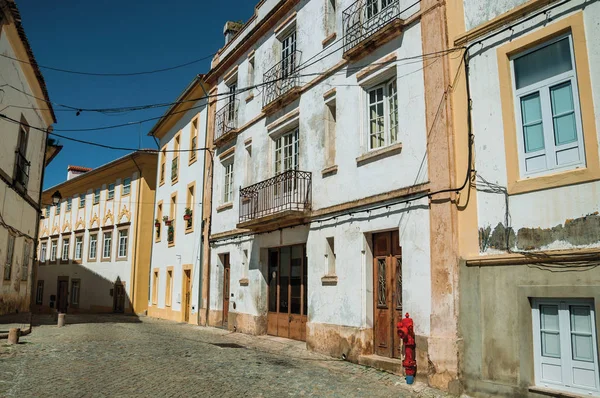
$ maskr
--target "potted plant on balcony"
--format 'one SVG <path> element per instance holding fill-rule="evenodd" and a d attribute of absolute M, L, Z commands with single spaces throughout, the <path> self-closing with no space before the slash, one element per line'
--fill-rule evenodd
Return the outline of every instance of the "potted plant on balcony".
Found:
<path fill-rule="evenodd" d="M 160 227 L 160 223 L 159 219 L 155 219 L 155 227 L 158 227 L 156 228 Z"/>
<path fill-rule="evenodd" d="M 174 227 L 171 225 L 169 225 L 168 230 L 168 242 L 171 243 L 173 242 L 174 238 Z"/>
<path fill-rule="evenodd" d="M 172 220 L 169 220 L 168 216 L 164 216 L 163 219 L 164 222 L 166 226 L 171 226 L 172 222 Z"/>
<path fill-rule="evenodd" d="M 188 206 L 186 209 L 185 207 L 185 212 L 183 218 L 185 221 L 191 220 L 192 216 L 192 211 Z"/>

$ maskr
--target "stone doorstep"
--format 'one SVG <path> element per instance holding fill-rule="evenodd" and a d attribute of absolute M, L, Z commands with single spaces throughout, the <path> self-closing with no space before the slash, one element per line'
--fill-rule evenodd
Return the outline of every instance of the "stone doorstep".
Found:
<path fill-rule="evenodd" d="M 398 359 L 389 358 L 376 355 L 360 355 L 357 362 L 361 365 L 367 366 L 383 370 L 394 374 L 404 376 L 404 370 L 402 366 L 402 361 Z"/>

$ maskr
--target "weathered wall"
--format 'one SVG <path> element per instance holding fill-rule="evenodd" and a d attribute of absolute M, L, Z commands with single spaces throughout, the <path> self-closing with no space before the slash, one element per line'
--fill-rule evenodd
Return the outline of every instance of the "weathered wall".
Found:
<path fill-rule="evenodd" d="M 508 11 L 526 2 L 528 0 L 464 0 L 464 13 L 467 30 L 471 29 L 490 20 L 495 17 Z"/>
<path fill-rule="evenodd" d="M 517 265 L 501 266 L 495 265 L 483 267 L 467 266 L 462 263 L 460 275 L 460 335 L 464 341 L 464 351 L 461 364 L 461 369 L 467 391 L 481 397 L 514 396 L 539 396 L 535 394 L 528 394 L 528 387 L 535 384 L 533 358 L 532 313 L 529 297 L 560 298 L 594 298 L 596 314 L 600 309 L 600 270 L 596 267 L 590 267 L 576 271 L 558 272 L 549 266 L 537 265 Z M 596 316 L 596 329 L 600 329 L 600 320 Z"/>

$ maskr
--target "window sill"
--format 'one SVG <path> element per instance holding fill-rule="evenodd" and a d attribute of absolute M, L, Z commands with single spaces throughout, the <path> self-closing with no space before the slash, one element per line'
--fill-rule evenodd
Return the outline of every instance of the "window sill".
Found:
<path fill-rule="evenodd" d="M 165 183 L 165 181 L 163 180 L 161 181 L 159 181 L 159 187 L 164 185 Z"/>
<path fill-rule="evenodd" d="M 323 178 L 337 174 L 338 168 L 338 166 L 336 165 L 332 165 L 334 166 L 331 166 L 324 168 L 321 172 Z"/>
<path fill-rule="evenodd" d="M 240 286 L 248 286 L 249 284 L 249 279 L 247 278 L 241 278 L 239 281 Z"/>
<path fill-rule="evenodd" d="M 231 202 L 227 203 L 217 207 L 216 210 L 218 212 L 224 211 L 229 209 L 233 208 L 233 204 L 234 203 Z"/>
<path fill-rule="evenodd" d="M 337 35 L 335 32 L 329 35 L 322 41 L 322 45 L 324 48 L 328 46 L 332 41 L 336 39 Z"/>
<path fill-rule="evenodd" d="M 323 286 L 336 286 L 338 282 L 338 277 L 335 275 L 326 275 L 322 277 L 321 280 Z"/>
<path fill-rule="evenodd" d="M 168 248 L 170 248 L 174 246 L 175 246 L 175 242 L 173 241 L 174 242 L 169 242 L 168 244 Z"/>
<path fill-rule="evenodd" d="M 376 150 L 370 151 L 356 158 L 357 167 L 394 155 L 400 153 L 402 149 L 402 143 L 398 143 Z"/>
<path fill-rule="evenodd" d="M 126 257 L 119 257 L 115 260 L 118 262 L 121 262 L 126 261 L 129 259 Z"/>
<path fill-rule="evenodd" d="M 529 387 L 529 391 L 539 394 L 546 395 L 553 397 L 562 398 L 578 398 L 585 397 L 588 395 L 573 393 L 575 392 L 569 392 L 542 387 L 536 386 Z"/>
<path fill-rule="evenodd" d="M 245 102 L 248 103 L 254 99 L 254 95 L 255 94 L 251 93 L 246 97 Z"/>
<path fill-rule="evenodd" d="M 188 166 L 192 165 L 192 164 L 196 163 L 196 162 L 198 158 L 197 156 L 193 158 L 191 158 L 188 162 Z"/>
<path fill-rule="evenodd" d="M 171 180 L 171 185 L 173 185 L 177 183 L 178 182 L 178 178 L 174 179 Z"/>
<path fill-rule="evenodd" d="M 112 260 L 112 258 L 110 257 L 106 258 L 102 258 L 101 261 L 102 262 L 111 262 Z"/>
<path fill-rule="evenodd" d="M 524 193 L 560 187 L 570 185 L 600 180 L 600 169 L 594 168 L 580 168 L 564 171 L 559 171 L 554 173 L 526 178 L 513 181 L 508 184 L 508 194 L 511 195 Z"/>
<path fill-rule="evenodd" d="M 193 227 L 191 228 L 185 229 L 185 234 L 189 234 L 194 232 L 194 228 Z"/>

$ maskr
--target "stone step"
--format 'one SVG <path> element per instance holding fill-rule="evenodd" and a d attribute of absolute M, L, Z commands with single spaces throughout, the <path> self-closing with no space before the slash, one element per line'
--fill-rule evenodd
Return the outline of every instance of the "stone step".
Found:
<path fill-rule="evenodd" d="M 376 355 L 361 355 L 358 359 L 358 363 L 362 365 L 371 367 L 383 370 L 392 373 L 399 375 L 404 375 L 404 370 L 402 366 L 402 361 L 399 359 L 384 357 Z"/>

